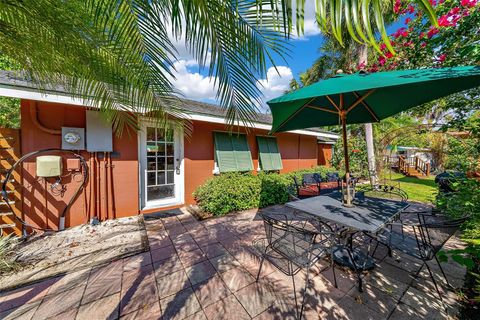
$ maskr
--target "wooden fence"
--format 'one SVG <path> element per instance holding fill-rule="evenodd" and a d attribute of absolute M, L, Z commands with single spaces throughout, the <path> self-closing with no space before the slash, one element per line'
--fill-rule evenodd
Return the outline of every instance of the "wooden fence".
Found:
<path fill-rule="evenodd" d="M 21 182 L 21 167 L 19 167 L 11 176 L 7 184 L 7 189 L 8 201 L 13 210 L 12 212 L 4 199 L 2 199 L 0 203 L 0 235 L 6 235 L 13 232 L 19 236 L 21 235 L 21 224 L 16 220 L 14 214 L 22 218 L 22 197 L 20 184 Z M 20 129 L 14 129 L 0 128 L 0 171 L 1 183 L 3 184 L 8 171 L 12 166 L 21 156 Z"/>

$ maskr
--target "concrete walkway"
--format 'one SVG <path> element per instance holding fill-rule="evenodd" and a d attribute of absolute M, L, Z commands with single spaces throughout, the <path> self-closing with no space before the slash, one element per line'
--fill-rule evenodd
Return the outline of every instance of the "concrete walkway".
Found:
<path fill-rule="evenodd" d="M 291 279 L 269 264 L 265 263 L 259 283 L 255 282 L 260 260 L 259 255 L 252 247 L 252 240 L 265 236 L 262 222 L 255 209 L 223 217 L 200 222 L 187 213 L 176 212 L 170 216 L 162 215 L 145 217 L 150 247 L 150 251 L 101 266 L 80 271 L 0 294 L 0 319 L 231 319 L 295 319 L 295 303 Z M 364 294 L 358 292 L 354 275 L 348 270 L 337 272 L 338 288 L 333 287 L 332 273 L 327 262 L 319 263 L 315 270 L 308 290 L 305 319 L 448 319 L 425 269 L 417 279 L 413 277 L 421 265 L 419 261 L 395 254 L 393 258 L 384 258 L 385 252 L 378 251 L 378 268 L 365 276 L 366 288 Z M 465 271 L 453 264 L 445 264 L 445 269 L 452 283 L 458 287 L 462 284 Z M 457 303 L 453 293 L 443 290 L 450 315 L 455 317 Z M 297 289 L 303 285 L 304 272 L 296 275 Z M 453 238 L 447 245 L 453 247 L 461 244 Z M 433 266 L 439 282 L 443 283 L 437 268 Z"/>

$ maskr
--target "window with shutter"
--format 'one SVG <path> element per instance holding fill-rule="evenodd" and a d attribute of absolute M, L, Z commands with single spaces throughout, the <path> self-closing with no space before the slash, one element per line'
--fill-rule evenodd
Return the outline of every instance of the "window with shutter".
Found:
<path fill-rule="evenodd" d="M 232 134 L 221 132 L 214 132 L 215 159 L 220 172 L 245 171 L 249 171 L 253 170 L 253 166 L 252 159 L 246 135 L 232 133 Z"/>
<path fill-rule="evenodd" d="M 275 137 L 257 136 L 257 139 L 259 151 L 259 159 L 262 170 L 266 171 L 281 170 L 283 167 L 281 156 L 278 147 L 277 141 Z"/>

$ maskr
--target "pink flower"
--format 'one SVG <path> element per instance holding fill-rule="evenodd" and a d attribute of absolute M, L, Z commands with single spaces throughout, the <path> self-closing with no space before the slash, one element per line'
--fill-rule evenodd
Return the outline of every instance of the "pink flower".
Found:
<path fill-rule="evenodd" d="M 380 66 L 383 66 L 386 62 L 386 61 L 385 57 L 381 56 L 378 58 L 378 62 Z"/>
<path fill-rule="evenodd" d="M 427 36 L 429 39 L 433 37 L 434 35 L 438 34 L 439 30 L 435 27 L 430 27 L 429 31 L 427 32 Z"/>
<path fill-rule="evenodd" d="M 386 45 L 383 43 L 381 43 L 380 46 L 379 45 L 381 51 L 387 50 L 386 49 Z"/>
<path fill-rule="evenodd" d="M 358 69 L 360 69 L 360 70 L 365 68 L 366 65 L 365 62 L 363 62 L 358 65 Z"/>
<path fill-rule="evenodd" d="M 408 41 L 404 43 L 403 46 L 406 47 L 410 47 L 414 44 L 413 43 L 412 41 Z"/>
<path fill-rule="evenodd" d="M 425 35 L 424 31 L 423 33 L 422 31 L 419 35 L 419 38 L 423 38 Z"/>
<path fill-rule="evenodd" d="M 443 63 L 446 59 L 447 55 L 446 57 L 446 54 L 442 54 L 438 57 L 437 61 L 441 63 Z"/>
<path fill-rule="evenodd" d="M 389 59 L 393 58 L 393 54 L 391 52 L 387 52 L 385 55 L 386 58 Z"/>
<path fill-rule="evenodd" d="M 426 47 L 427 43 L 425 42 L 423 42 L 420 44 L 422 48 Z"/>
<path fill-rule="evenodd" d="M 447 27 L 452 25 L 452 23 L 448 20 L 450 19 L 446 16 L 448 15 L 445 15 L 441 16 L 438 20 L 438 22 L 439 26 L 443 27 Z"/>
<path fill-rule="evenodd" d="M 415 7 L 413 5 L 409 5 L 407 8 L 407 12 L 411 14 L 413 14 L 415 11 Z"/>
<path fill-rule="evenodd" d="M 460 12 L 460 8 L 459 7 L 455 7 L 453 8 L 449 11 L 448 15 L 454 15 L 459 13 Z"/>
<path fill-rule="evenodd" d="M 404 23 L 407 24 L 409 24 L 411 22 L 411 18 L 409 17 L 406 18 Z"/>
<path fill-rule="evenodd" d="M 401 6 L 401 2 L 400 0 L 396 0 L 394 4 L 394 9 L 393 7 L 394 13 L 398 14 L 400 11 Z"/>
<path fill-rule="evenodd" d="M 461 2 L 460 2 L 463 7 L 468 7 L 472 8 L 472 7 L 476 6 L 477 2 L 477 0 L 461 0 Z"/>
<path fill-rule="evenodd" d="M 430 4 L 433 6 L 437 5 L 436 4 L 436 0 L 429 0 Z"/>

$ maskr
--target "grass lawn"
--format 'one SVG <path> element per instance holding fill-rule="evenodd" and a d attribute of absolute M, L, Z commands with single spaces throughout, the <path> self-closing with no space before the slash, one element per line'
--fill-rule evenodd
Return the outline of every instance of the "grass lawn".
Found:
<path fill-rule="evenodd" d="M 384 177 L 388 180 L 391 178 L 394 182 L 394 186 L 398 186 L 408 194 L 409 200 L 423 202 L 432 202 L 434 199 L 438 191 L 438 188 L 434 181 L 435 176 L 425 177 L 420 178 L 412 177 L 407 177 L 401 174 L 394 172 L 390 173 L 389 172 L 382 174 L 382 181 Z"/>

